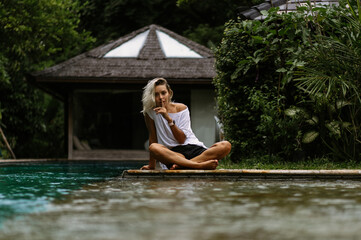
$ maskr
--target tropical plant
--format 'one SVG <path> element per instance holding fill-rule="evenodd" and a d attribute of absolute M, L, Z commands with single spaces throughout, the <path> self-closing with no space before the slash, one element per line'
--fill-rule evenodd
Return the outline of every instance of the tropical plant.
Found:
<path fill-rule="evenodd" d="M 333 35 L 327 35 L 320 32 L 315 43 L 307 52 L 307 64 L 297 73 L 301 75 L 297 80 L 299 89 L 310 95 L 313 102 L 320 110 L 318 113 L 322 122 L 320 136 L 325 145 L 331 150 L 336 158 L 341 159 L 348 159 L 359 160 L 361 156 L 361 100 L 360 96 L 361 82 L 361 9 L 359 1 L 347 1 L 347 8 L 344 1 L 340 3 L 344 6 L 340 12 L 340 17 L 338 21 L 332 21 L 328 22 L 329 26 L 335 29 Z"/>

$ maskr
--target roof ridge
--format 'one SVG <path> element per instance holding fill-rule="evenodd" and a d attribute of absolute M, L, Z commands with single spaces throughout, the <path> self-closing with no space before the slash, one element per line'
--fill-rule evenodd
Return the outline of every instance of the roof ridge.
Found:
<path fill-rule="evenodd" d="M 163 59 L 166 57 L 164 52 L 162 50 L 156 32 L 156 28 L 151 25 L 150 24 L 149 32 L 147 38 L 138 55 L 138 59 Z"/>

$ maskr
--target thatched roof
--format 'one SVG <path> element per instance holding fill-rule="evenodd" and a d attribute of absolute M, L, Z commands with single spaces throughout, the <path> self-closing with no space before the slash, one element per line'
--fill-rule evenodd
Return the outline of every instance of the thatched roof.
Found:
<path fill-rule="evenodd" d="M 215 74 L 214 64 L 215 60 L 211 50 L 158 25 L 149 25 L 109 43 L 102 45 L 59 64 L 39 72 L 31 74 L 31 81 L 47 89 L 54 88 L 53 91 L 57 92 L 59 87 L 78 85 L 76 86 L 87 86 L 82 84 L 130 84 L 135 83 L 144 84 L 149 80 L 156 77 L 163 77 L 167 79 L 171 82 L 180 83 L 191 83 L 210 84 Z"/>
<path fill-rule="evenodd" d="M 268 10 L 272 7 L 279 7 L 279 13 L 285 13 L 295 11 L 298 7 L 307 5 L 309 1 L 313 6 L 329 6 L 336 5 L 338 4 L 338 0 L 311 0 L 313 1 L 305 0 L 266 0 L 263 3 L 256 5 L 249 9 L 244 11 L 239 12 L 238 15 L 241 19 L 246 20 L 246 19 L 253 20 L 259 20 L 263 19 L 263 17 L 261 13 L 262 10 Z"/>

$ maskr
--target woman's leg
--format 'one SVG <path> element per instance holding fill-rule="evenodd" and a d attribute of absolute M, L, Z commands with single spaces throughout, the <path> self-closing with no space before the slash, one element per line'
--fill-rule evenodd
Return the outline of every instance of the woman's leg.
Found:
<path fill-rule="evenodd" d="M 227 141 L 222 141 L 214 144 L 209 148 L 201 154 L 189 160 L 193 162 L 200 163 L 205 162 L 211 160 L 219 160 L 223 158 L 228 155 L 231 150 L 231 144 Z M 174 170 L 182 168 L 183 167 L 177 164 L 173 164 L 173 165 L 170 169 Z"/>
<path fill-rule="evenodd" d="M 207 161 L 213 159 L 219 160 L 223 158 L 229 154 L 231 150 L 231 144 L 227 141 L 222 141 L 214 144 L 200 155 L 196 157 L 191 159 L 191 161 L 200 163 L 201 162 Z"/>
<path fill-rule="evenodd" d="M 174 152 L 170 150 L 166 147 L 160 144 L 154 143 L 149 146 L 149 149 L 151 156 L 164 164 L 168 166 L 174 164 L 185 168 L 200 169 L 215 169 L 218 165 L 218 161 L 213 159 L 204 160 L 199 162 L 195 161 L 191 161 L 185 158 L 182 154 Z"/>

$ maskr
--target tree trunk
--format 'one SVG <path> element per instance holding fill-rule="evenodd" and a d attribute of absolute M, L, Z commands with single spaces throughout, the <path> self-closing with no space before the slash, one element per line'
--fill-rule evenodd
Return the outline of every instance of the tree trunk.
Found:
<path fill-rule="evenodd" d="M 5 136 L 5 135 L 2 130 L 0 126 L 0 134 L 1 134 L 3 139 L 5 143 L 7 148 L 11 154 L 13 159 L 16 159 L 16 157 L 11 148 Z"/>

